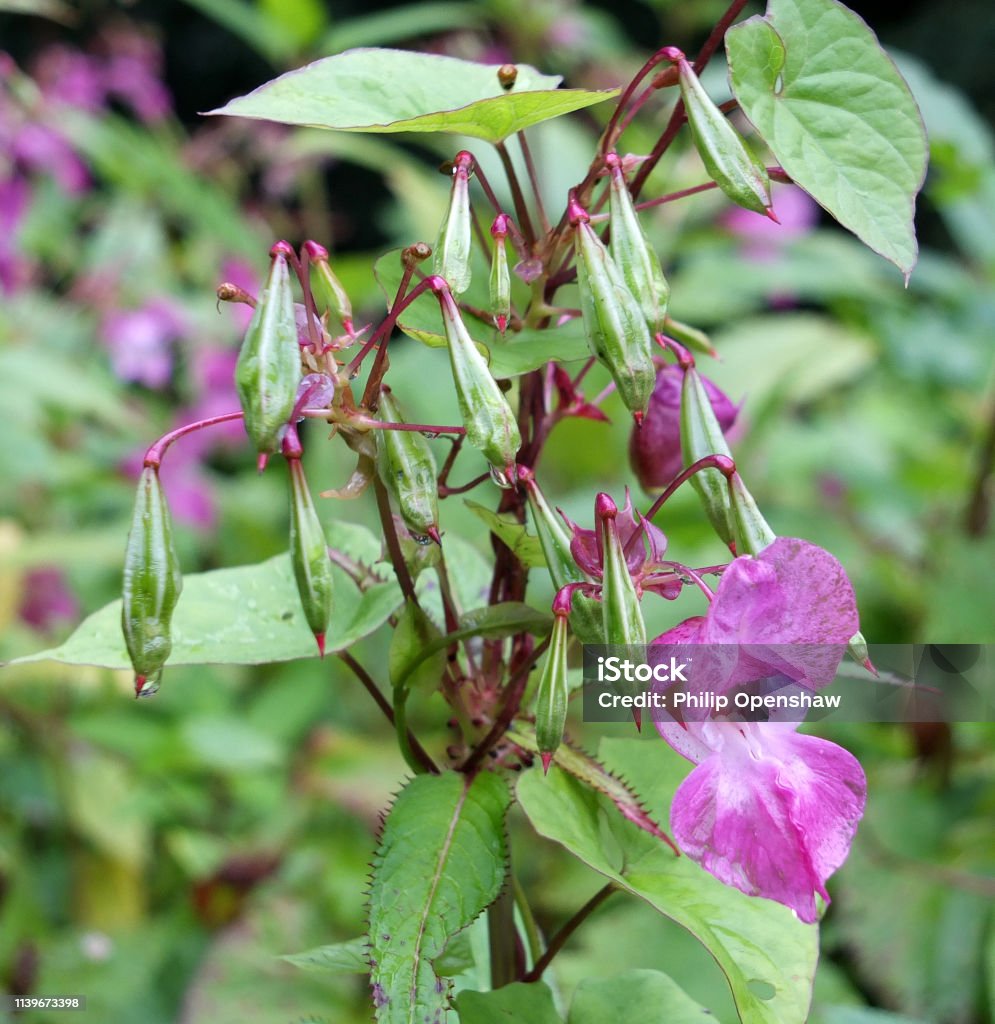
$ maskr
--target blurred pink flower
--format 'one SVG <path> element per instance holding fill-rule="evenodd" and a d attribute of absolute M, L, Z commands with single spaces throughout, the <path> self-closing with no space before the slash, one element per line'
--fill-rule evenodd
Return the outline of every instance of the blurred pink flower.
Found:
<path fill-rule="evenodd" d="M 756 262 L 768 262 L 775 257 L 785 243 L 809 233 L 815 228 L 819 219 L 819 207 L 811 197 L 796 185 L 774 185 L 772 193 L 774 208 L 780 223 L 775 223 L 767 217 L 737 206 L 731 208 L 722 216 L 722 224 L 731 232 L 743 240 L 743 255 Z"/>
<path fill-rule="evenodd" d="M 46 566 L 30 570 L 23 579 L 23 592 L 18 610 L 19 617 L 25 623 L 38 631 L 49 632 L 61 625 L 76 622 L 80 614 L 80 605 L 61 569 L 53 566 Z"/>
<path fill-rule="evenodd" d="M 17 240 L 17 232 L 24 214 L 30 202 L 31 192 L 28 182 L 22 177 L 14 177 L 0 183 L 0 290 L 7 294 L 11 294 L 24 284 L 30 273 L 29 265 L 19 251 Z"/>
<path fill-rule="evenodd" d="M 173 360 L 173 344 L 183 331 L 184 322 L 180 308 L 167 298 L 155 298 L 139 309 L 127 310 L 112 310 L 105 315 L 101 328 L 101 338 L 109 350 L 114 371 L 120 379 L 141 384 L 151 389 L 163 388 L 171 381 Z"/>

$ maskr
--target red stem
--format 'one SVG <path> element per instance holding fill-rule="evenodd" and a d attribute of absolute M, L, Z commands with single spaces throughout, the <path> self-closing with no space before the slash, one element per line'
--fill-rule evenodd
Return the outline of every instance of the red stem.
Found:
<path fill-rule="evenodd" d="M 158 469 L 167 449 L 173 442 L 186 435 L 215 425 L 243 418 L 244 414 L 241 410 L 212 417 L 182 426 L 162 436 L 147 449 L 143 462 L 145 467 Z"/>

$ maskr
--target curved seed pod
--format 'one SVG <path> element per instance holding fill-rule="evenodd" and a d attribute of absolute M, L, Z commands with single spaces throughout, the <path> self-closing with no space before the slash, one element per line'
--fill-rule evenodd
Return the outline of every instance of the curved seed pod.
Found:
<path fill-rule="evenodd" d="M 773 218 L 769 176 L 763 163 L 752 153 L 724 115 L 709 97 L 688 61 L 682 57 L 678 61 L 679 84 L 694 142 L 708 173 L 724 193 L 736 203 L 755 212 L 768 215 Z"/>
<path fill-rule="evenodd" d="M 733 472 L 727 480 L 731 506 L 731 515 L 737 554 L 756 556 L 777 538 L 760 511 L 753 497 L 744 484 L 738 472 Z"/>
<path fill-rule="evenodd" d="M 404 523 L 416 538 L 428 536 L 439 543 L 441 539 L 438 531 L 437 466 L 427 439 L 420 432 L 383 429 L 377 432 L 377 470 L 388 492 L 393 496 Z M 384 387 L 380 393 L 379 407 L 382 418 L 389 422 L 404 422 L 398 403 L 389 388 Z"/>
<path fill-rule="evenodd" d="M 606 643 L 610 645 L 643 645 L 647 644 L 646 631 L 635 586 L 629 571 L 616 523 L 617 505 L 606 493 L 601 493 L 596 497 L 595 510 L 602 541 L 603 555 L 602 606 Z"/>
<path fill-rule="evenodd" d="M 290 473 L 291 499 L 290 542 L 292 564 L 302 608 L 308 625 L 314 635 L 320 654 L 324 657 L 326 633 L 332 610 L 333 598 L 332 568 L 325 536 L 315 509 L 300 460 L 300 448 L 295 436 L 284 448 Z"/>
<path fill-rule="evenodd" d="M 262 457 L 276 452 L 293 409 L 301 372 L 300 351 L 287 256 L 292 250 L 287 242 L 278 242 L 271 250 L 271 267 L 266 287 L 260 296 L 240 350 L 235 375 L 236 387 L 244 414 L 246 431 Z"/>
<path fill-rule="evenodd" d="M 552 582 L 558 591 L 568 584 L 589 581 L 572 557 L 570 545 L 570 537 L 561 519 L 550 507 L 531 470 L 519 466 L 518 479 L 525 488 L 535 527 Z M 573 631 L 583 644 L 605 644 L 601 607 L 598 602 L 580 593 L 574 593 L 572 597 L 572 609 L 570 613 L 570 624 Z"/>
<path fill-rule="evenodd" d="M 470 286 L 472 273 L 470 257 L 471 251 L 472 230 L 469 191 L 469 175 L 473 165 L 472 155 L 462 150 L 455 158 L 453 170 L 453 180 L 449 208 L 434 248 L 434 269 L 437 274 L 444 277 L 455 294 L 461 294 Z"/>
<path fill-rule="evenodd" d="M 333 311 L 347 333 L 353 333 L 353 313 L 349 297 L 344 287 L 330 267 L 328 250 L 315 241 L 307 240 L 303 247 L 307 253 L 315 272 L 314 279 L 317 284 L 315 297 Z"/>
<path fill-rule="evenodd" d="M 680 432 L 685 466 L 689 466 L 700 459 L 712 454 L 732 456 L 702 380 L 694 366 L 685 369 L 682 390 Z M 705 469 L 691 477 L 692 485 L 698 493 L 714 529 L 725 544 L 732 545 L 735 539 L 729 488 L 722 473 L 715 469 Z"/>
<path fill-rule="evenodd" d="M 709 337 L 704 331 L 677 320 L 668 315 L 665 319 L 663 333 L 667 335 L 691 350 L 715 358 L 719 357 Z"/>
<path fill-rule="evenodd" d="M 466 329 L 456 303 L 448 289 L 440 288 L 438 294 L 445 327 L 452 370 L 462 420 L 469 443 L 482 452 L 495 469 L 507 474 L 509 481 L 514 479 L 513 469 L 517 452 L 521 444 L 521 437 L 515 415 Z"/>
<path fill-rule="evenodd" d="M 544 771 L 547 772 L 552 758 L 562 741 L 567 713 L 568 693 L 567 658 L 568 634 L 568 616 L 565 610 L 556 612 L 549 646 L 538 684 L 535 709 L 536 717 L 536 740 Z"/>
<path fill-rule="evenodd" d="M 627 287 L 620 271 L 590 225 L 588 215 L 572 195 L 568 209 L 575 236 L 578 281 L 583 319 L 588 342 L 593 353 L 611 373 L 623 402 L 632 413 L 637 423 L 641 422 L 654 387 L 656 373 L 652 358 L 652 340 L 640 306 Z"/>
<path fill-rule="evenodd" d="M 156 467 L 143 468 L 138 486 L 132 521 L 126 548 L 123 577 L 122 628 L 126 645 L 135 673 L 136 696 L 148 696 L 157 691 L 162 668 L 171 650 L 171 618 L 182 589 L 182 576 L 173 541 L 170 517 Z"/>
<path fill-rule="evenodd" d="M 506 244 L 508 218 L 506 214 L 500 214 L 494 221 L 490 230 L 495 243 L 490 276 L 490 294 L 491 312 L 496 326 L 502 335 L 505 331 L 510 313 L 511 301 L 510 292 L 511 288 L 507 257 Z"/>
<path fill-rule="evenodd" d="M 647 324 L 652 332 L 664 331 L 671 288 L 665 277 L 658 257 L 650 245 L 640 224 L 625 180 L 621 159 L 613 152 L 605 159 L 610 172 L 609 203 L 611 236 L 609 246 L 609 253 L 622 274 L 625 284 L 640 306 Z"/>

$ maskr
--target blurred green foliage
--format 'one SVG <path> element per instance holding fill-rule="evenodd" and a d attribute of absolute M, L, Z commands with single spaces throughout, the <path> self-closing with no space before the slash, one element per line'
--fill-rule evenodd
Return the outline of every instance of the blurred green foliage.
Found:
<path fill-rule="evenodd" d="M 368 1021 L 365 977 L 297 966 L 280 957 L 355 937 L 363 931 L 365 878 L 379 816 L 404 774 L 391 732 L 346 670 L 333 659 L 251 668 L 172 668 L 156 700 L 135 705 L 125 673 L 32 664 L 0 674 L 0 984 L 10 991 L 86 994 L 91 1019 L 110 1023 Z M 116 597 L 133 488 L 124 466 L 182 412 L 221 392 L 200 370 L 205 355 L 233 352 L 240 333 L 229 310 L 216 311 L 213 290 L 237 260 L 260 280 L 273 237 L 312 238 L 340 247 L 334 263 L 364 324 L 384 308 L 371 266 L 384 249 L 435 237 L 448 187 L 431 165 L 456 151 L 453 140 L 368 139 L 230 122 L 185 127 L 172 115 L 144 124 L 120 109 L 46 108 L 24 61 L 24 72 L 5 72 L 3 116 L 57 124 L 92 179 L 84 191 L 66 191 L 50 172 L 30 172 L 31 200 L 13 238 L 25 270 L 0 307 L 0 658 L 24 654 L 63 639 L 77 618 Z M 709 330 L 723 360 L 706 370 L 745 409 L 733 449 L 752 490 L 777 533 L 803 536 L 835 552 L 851 574 L 871 641 L 995 642 L 995 545 L 990 513 L 994 402 L 991 343 L 995 321 L 995 151 L 991 129 L 962 94 L 921 62 L 899 55 L 930 129 L 932 165 L 922 206 L 926 245 L 907 291 L 898 273 L 841 232 L 824 226 L 759 252 L 724 222 L 725 202 L 710 195 L 656 209 L 645 221 L 673 281 L 674 315 Z M 852 726 L 832 733 L 859 756 L 869 776 L 870 806 L 850 858 L 833 885 L 811 1020 L 827 1024 L 971 1024 L 995 1019 L 995 728 L 962 724 L 949 727 Z M 418 3 L 355 18 L 335 18 L 317 1 L 189 0 L 278 69 L 352 45 L 430 44 L 455 56 L 521 59 L 588 89 L 616 86 L 643 56 L 609 11 L 558 0 Z M 257 562 L 285 550 L 287 513 L 282 466 L 257 479 L 247 448 L 223 442 L 200 451 L 186 484 L 208 502 L 178 532 L 187 571 Z M 690 937 L 635 901 L 616 896 L 574 937 L 548 977 L 559 1005 L 582 981 L 636 968 L 664 969 L 724 1023 L 734 1015 L 717 967 Z M 546 493 L 576 520 L 588 522 L 594 486 L 618 493 L 626 482 L 627 417 L 611 398 L 612 425 L 569 419 L 552 436 L 542 469 Z M 512 815 L 512 855 L 543 930 L 552 930 L 600 886 L 599 877 L 551 844 L 538 844 Z M 170 371 L 153 386 L 116 374 L 106 318 L 165 299 L 182 311 L 183 328 L 169 345 Z M 554 210 L 584 170 L 600 113 L 537 127 L 532 142 Z M 391 353 L 409 417 L 441 422 L 453 413 L 431 382 L 444 357 L 405 339 Z M 691 495 L 679 495 L 659 522 L 682 561 L 704 565 L 722 556 Z M 637 12 L 659 22 L 659 41 L 688 45 L 723 7 L 656 2 Z M 339 449 L 310 444 L 307 459 L 315 490 L 342 485 L 352 467 Z M 442 511 L 446 526 L 487 550 L 487 527 L 474 510 L 451 498 Z M 702 175 L 693 154 L 680 151 L 655 176 L 659 191 L 695 185 Z M 446 745 L 442 701 L 421 703 L 411 711 L 434 749 Z M 326 521 L 372 522 L 372 501 L 322 503 Z M 381 683 L 388 678 L 383 631 L 353 652 Z M 40 573 L 53 570 L 70 601 L 62 616 L 46 613 Z M 692 596 L 677 609 L 657 603 L 654 633 L 695 610 Z M 571 727 L 592 750 L 599 734 L 625 735 L 620 727 L 583 728 Z M 631 131 L 632 151 L 649 149 L 653 126 Z M 592 370 L 586 388 L 595 395 L 608 377 Z M 33 1024 L 57 1019 L 40 1011 L 18 1018 Z"/>

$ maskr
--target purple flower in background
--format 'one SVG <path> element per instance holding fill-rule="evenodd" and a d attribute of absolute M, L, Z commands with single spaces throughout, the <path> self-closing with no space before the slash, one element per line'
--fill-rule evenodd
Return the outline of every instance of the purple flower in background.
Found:
<path fill-rule="evenodd" d="M 0 289 L 7 294 L 11 294 L 26 282 L 30 273 L 29 265 L 20 254 L 17 242 L 17 231 L 31 198 L 31 191 L 28 182 L 22 178 L 15 177 L 5 181 L 0 181 Z"/>
<path fill-rule="evenodd" d="M 781 185 L 775 187 L 773 194 L 775 208 L 780 223 L 776 223 L 767 217 L 735 205 L 725 213 L 722 220 L 725 227 L 743 240 L 743 255 L 756 262 L 768 262 L 774 258 L 785 243 L 811 232 L 819 221 L 819 207 L 809 195 L 797 186 Z"/>
<path fill-rule="evenodd" d="M 139 309 L 129 310 L 112 310 L 104 318 L 101 329 L 101 338 L 109 350 L 114 373 L 123 380 L 139 383 L 151 389 L 163 388 L 170 382 L 173 362 L 173 344 L 183 331 L 183 321 L 180 309 L 167 298 L 155 298 Z"/>
<path fill-rule="evenodd" d="M 23 590 L 18 611 L 21 620 L 36 630 L 48 633 L 62 624 L 78 621 L 80 612 L 79 603 L 61 570 L 53 565 L 30 570 L 23 579 Z"/>
<path fill-rule="evenodd" d="M 663 490 L 684 468 L 681 446 L 680 414 L 684 371 L 676 365 L 666 365 L 658 372 L 654 389 L 646 414 L 640 427 L 632 430 L 629 447 L 630 464 L 642 487 L 647 491 Z M 703 376 L 702 382 L 722 430 L 727 432 L 734 424 L 740 409 L 714 384 Z"/>
<path fill-rule="evenodd" d="M 796 734 L 797 722 L 678 721 L 665 715 L 656 721 L 659 733 L 675 750 L 697 766 L 677 790 L 671 808 L 671 829 L 680 848 L 721 881 L 751 895 L 762 895 L 791 907 L 804 922 L 816 921 L 815 893 L 828 899 L 824 883 L 845 859 L 864 806 L 867 785 L 859 764 L 847 751 L 825 740 Z M 833 679 L 846 644 L 859 627 L 854 593 L 842 566 L 831 554 L 801 539 L 778 538 L 755 558 L 737 557 L 726 569 L 706 614 L 686 620 L 654 640 L 655 644 L 720 645 L 695 655 L 708 689 L 724 689 L 772 675 L 811 689 L 826 685 Z"/>

